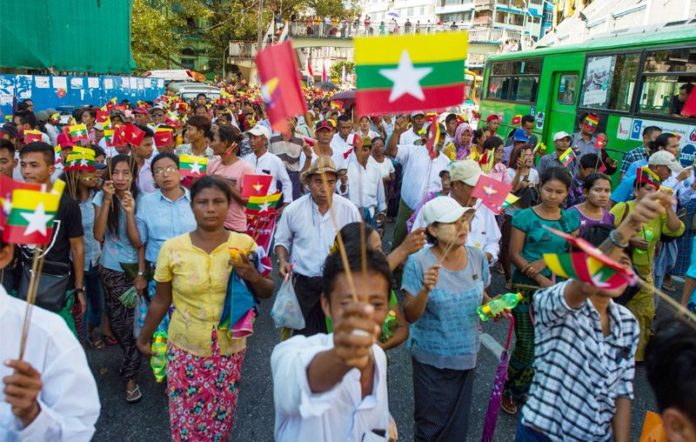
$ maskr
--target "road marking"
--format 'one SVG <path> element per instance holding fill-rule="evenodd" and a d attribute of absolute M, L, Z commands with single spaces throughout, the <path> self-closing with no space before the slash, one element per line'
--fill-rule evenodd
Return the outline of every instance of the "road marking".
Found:
<path fill-rule="evenodd" d="M 494 337 L 486 333 L 482 333 L 480 339 L 480 340 L 484 347 L 485 347 L 493 353 L 496 358 L 500 358 L 501 354 L 502 354 L 503 348 Z"/>

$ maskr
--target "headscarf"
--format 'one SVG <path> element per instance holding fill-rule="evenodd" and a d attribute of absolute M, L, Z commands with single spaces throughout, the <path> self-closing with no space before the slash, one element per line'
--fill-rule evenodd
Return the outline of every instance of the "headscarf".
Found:
<path fill-rule="evenodd" d="M 468 158 L 470 153 L 470 149 L 472 144 L 471 141 L 465 145 L 461 143 L 461 133 L 468 132 L 473 141 L 473 130 L 468 123 L 461 123 L 457 128 L 455 132 L 454 141 L 453 141 L 456 148 L 456 159 L 460 160 Z"/>

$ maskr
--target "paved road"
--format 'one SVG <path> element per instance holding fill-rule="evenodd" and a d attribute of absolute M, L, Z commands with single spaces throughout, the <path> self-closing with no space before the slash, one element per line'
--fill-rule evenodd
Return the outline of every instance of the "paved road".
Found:
<path fill-rule="evenodd" d="M 88 358 L 99 387 L 102 409 L 94 441 L 169 441 L 169 423 L 164 385 L 155 383 L 148 365 L 143 361 L 140 376 L 140 384 L 144 397 L 139 403 L 132 405 L 126 403 L 124 397 L 124 387 L 118 375 L 121 353 L 119 347 L 110 347 L 101 351 L 88 350 Z M 274 417 L 270 357 L 273 347 L 278 341 L 277 332 L 269 315 L 271 301 L 264 301 L 261 306 L 261 314 L 255 325 L 255 333 L 248 341 L 248 347 L 242 375 L 241 388 L 232 441 L 273 441 Z M 484 324 L 482 343 L 474 385 L 472 411 L 468 441 L 479 441 L 485 413 L 498 360 L 498 355 L 507 330 L 507 323 Z M 389 388 L 390 410 L 399 427 L 400 440 L 409 441 L 413 439 L 411 366 L 408 353 L 402 346 L 389 352 Z M 645 410 L 656 410 L 655 404 L 642 367 L 638 367 L 635 384 L 636 399 L 633 405 L 633 440 L 638 440 Z M 496 429 L 495 441 L 512 441 L 518 418 L 506 415 L 501 411 Z M 491 293 L 498 294 L 504 291 L 502 278 L 495 273 Z M 668 314 L 663 302 L 658 311 L 658 317 Z"/>

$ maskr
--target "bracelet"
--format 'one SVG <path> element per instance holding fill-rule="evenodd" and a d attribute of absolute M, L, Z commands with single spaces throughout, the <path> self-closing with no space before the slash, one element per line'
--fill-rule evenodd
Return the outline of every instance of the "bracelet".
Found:
<path fill-rule="evenodd" d="M 143 271 L 138 271 L 137 274 L 137 276 L 144 276 L 145 274 L 145 272 Z"/>
<path fill-rule="evenodd" d="M 609 235 L 609 238 L 612 244 L 616 247 L 624 249 L 628 247 L 630 245 L 627 243 L 621 243 L 617 240 L 615 236 L 616 230 L 612 230 Z"/>

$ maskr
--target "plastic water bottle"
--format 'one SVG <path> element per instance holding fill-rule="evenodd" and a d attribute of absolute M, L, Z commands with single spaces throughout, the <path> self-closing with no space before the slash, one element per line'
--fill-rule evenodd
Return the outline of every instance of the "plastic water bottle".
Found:
<path fill-rule="evenodd" d="M 505 310 L 511 310 L 523 299 L 523 295 L 520 293 L 506 293 L 500 298 L 494 299 L 483 305 L 477 308 L 477 313 L 482 321 L 486 321 L 494 317 Z"/>
<path fill-rule="evenodd" d="M 167 334 L 162 331 L 155 331 L 151 348 L 153 354 L 150 360 L 150 364 L 157 383 L 161 383 L 164 379 L 166 375 L 166 361 L 167 339 Z"/>
<path fill-rule="evenodd" d="M 394 311 L 390 310 L 383 324 L 382 332 L 381 341 L 384 342 L 388 340 L 393 336 L 395 332 L 398 327 L 398 320 Z"/>

